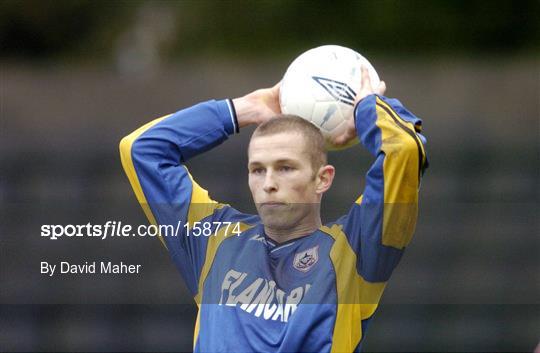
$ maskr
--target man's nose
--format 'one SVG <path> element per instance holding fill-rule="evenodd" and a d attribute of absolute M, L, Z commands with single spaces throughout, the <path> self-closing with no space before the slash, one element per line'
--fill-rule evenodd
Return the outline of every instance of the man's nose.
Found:
<path fill-rule="evenodd" d="M 264 191 L 268 193 L 277 191 L 277 184 L 274 177 L 273 173 L 270 171 L 268 171 L 265 176 L 263 188 Z"/>

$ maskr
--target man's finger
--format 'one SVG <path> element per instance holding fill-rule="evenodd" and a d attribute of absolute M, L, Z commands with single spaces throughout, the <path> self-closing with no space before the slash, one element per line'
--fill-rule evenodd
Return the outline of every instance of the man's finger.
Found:
<path fill-rule="evenodd" d="M 274 85 L 271 89 L 271 91 L 273 94 L 277 94 L 279 92 L 281 84 L 281 81 L 280 81 Z"/>
<path fill-rule="evenodd" d="M 371 81 L 367 67 L 363 66 L 362 65 L 361 71 L 362 75 L 361 83 L 362 91 L 371 93 L 373 90 L 371 85 Z"/>
<path fill-rule="evenodd" d="M 342 134 L 340 136 L 336 137 L 333 143 L 338 146 L 341 146 L 345 144 L 356 136 L 355 132 L 349 130 L 347 131 L 346 131 Z"/>
<path fill-rule="evenodd" d="M 386 85 L 384 81 L 380 81 L 379 85 L 377 89 L 377 93 L 380 95 L 384 95 L 384 94 L 386 91 Z"/>

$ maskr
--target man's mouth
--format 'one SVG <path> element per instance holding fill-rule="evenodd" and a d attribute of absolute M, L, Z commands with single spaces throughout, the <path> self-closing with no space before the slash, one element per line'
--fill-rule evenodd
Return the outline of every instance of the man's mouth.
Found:
<path fill-rule="evenodd" d="M 270 208 L 277 208 L 287 206 L 287 203 L 283 202 L 269 201 L 271 202 L 265 202 L 261 203 L 261 207 Z"/>

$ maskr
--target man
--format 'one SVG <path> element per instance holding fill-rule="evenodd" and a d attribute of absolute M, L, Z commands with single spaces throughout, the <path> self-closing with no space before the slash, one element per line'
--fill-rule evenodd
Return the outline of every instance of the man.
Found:
<path fill-rule="evenodd" d="M 186 224 L 178 236 L 161 236 L 164 243 L 199 307 L 194 340 L 194 350 L 200 352 L 331 352 L 347 352 L 358 351 L 368 323 L 376 308 L 387 281 L 412 236 L 416 224 L 418 192 L 421 174 L 427 165 L 423 137 L 418 133 L 422 123 L 396 100 L 383 97 L 385 83 L 373 90 L 366 69 L 362 72 L 362 87 L 357 97 L 354 117 L 345 133 L 335 138 L 334 143 L 343 145 L 356 136 L 376 158 L 366 177 L 364 193 L 352 206 L 348 214 L 328 225 L 321 225 L 320 204 L 322 196 L 331 186 L 335 171 L 326 161 L 323 138 L 317 128 L 298 117 L 281 116 L 278 102 L 279 84 L 270 89 L 262 89 L 233 100 L 205 102 L 151 122 L 124 138 L 120 145 L 122 163 L 138 199 L 151 223 L 165 225 Z M 248 153 L 249 186 L 259 215 L 245 215 L 229 206 L 215 202 L 194 180 L 184 164 L 192 157 L 218 145 L 241 128 L 251 124 L 258 124 L 250 142 Z"/>

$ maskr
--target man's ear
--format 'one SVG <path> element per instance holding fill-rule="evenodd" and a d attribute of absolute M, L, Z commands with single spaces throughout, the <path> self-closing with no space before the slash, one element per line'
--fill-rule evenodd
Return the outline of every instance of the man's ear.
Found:
<path fill-rule="evenodd" d="M 331 165 L 327 165 L 320 167 L 316 177 L 316 191 L 319 195 L 325 192 L 331 187 L 335 174 L 335 168 Z"/>

